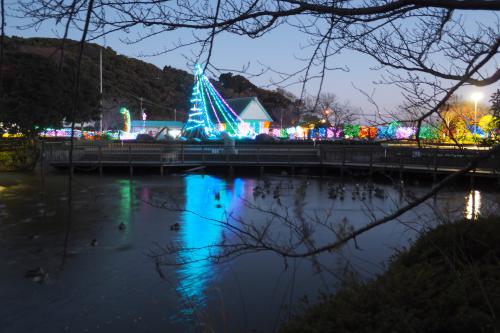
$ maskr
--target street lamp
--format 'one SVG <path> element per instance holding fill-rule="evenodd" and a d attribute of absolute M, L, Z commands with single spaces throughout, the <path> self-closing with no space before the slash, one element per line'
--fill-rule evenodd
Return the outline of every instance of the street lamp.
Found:
<path fill-rule="evenodd" d="M 477 127 L 477 107 L 478 103 L 483 97 L 484 96 L 482 92 L 477 91 L 477 92 L 472 93 L 471 98 L 473 102 L 474 100 L 474 136 L 476 135 Z"/>

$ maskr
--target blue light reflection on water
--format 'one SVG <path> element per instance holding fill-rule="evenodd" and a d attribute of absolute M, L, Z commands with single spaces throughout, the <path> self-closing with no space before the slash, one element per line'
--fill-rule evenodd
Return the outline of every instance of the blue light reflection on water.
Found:
<path fill-rule="evenodd" d="M 207 293 L 210 287 L 210 283 L 216 280 L 221 271 L 221 267 L 216 267 L 214 263 L 204 259 L 212 255 L 218 254 L 208 247 L 221 241 L 223 230 L 221 225 L 208 219 L 222 220 L 230 213 L 237 213 L 241 205 L 241 197 L 247 187 L 244 180 L 238 178 L 228 182 L 222 179 L 211 176 L 192 175 L 185 178 L 185 211 L 182 215 L 179 241 L 184 248 L 196 248 L 192 251 L 179 253 L 177 258 L 178 262 L 188 262 L 178 268 L 177 273 L 179 282 L 176 289 L 183 299 L 181 313 L 185 315 L 192 315 L 195 311 L 207 307 Z"/>

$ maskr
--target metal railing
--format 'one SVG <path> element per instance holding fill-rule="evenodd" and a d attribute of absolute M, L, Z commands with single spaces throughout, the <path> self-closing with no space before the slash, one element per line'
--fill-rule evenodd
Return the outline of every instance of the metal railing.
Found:
<path fill-rule="evenodd" d="M 74 147 L 74 162 L 78 164 L 137 165 L 170 165 L 197 164 L 201 165 L 220 164 L 235 164 L 264 165 L 268 164 L 287 165 L 296 165 L 355 166 L 375 168 L 412 168 L 416 169 L 441 170 L 448 168 L 452 171 L 466 166 L 472 159 L 486 152 L 480 150 L 404 147 L 369 145 L 298 145 L 290 144 L 276 145 L 270 144 L 240 145 L 164 143 L 139 143 L 103 142 L 97 143 L 77 142 Z M 69 142 L 46 142 L 43 150 L 44 154 L 44 160 L 54 165 L 63 165 L 68 162 Z M 480 162 L 477 168 L 494 173 L 500 173 L 500 156 L 498 154 Z"/>

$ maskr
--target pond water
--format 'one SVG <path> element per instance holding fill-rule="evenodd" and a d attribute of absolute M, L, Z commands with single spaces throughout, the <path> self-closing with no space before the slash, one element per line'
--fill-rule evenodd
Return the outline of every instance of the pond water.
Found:
<path fill-rule="evenodd" d="M 73 187 L 72 212 L 68 213 L 67 176 L 53 173 L 42 178 L 36 173 L 2 173 L 0 177 L 0 321 L 0 332 L 159 332 L 198 332 L 208 328 L 218 332 L 273 331 L 294 311 L 304 297 L 314 302 L 320 292 L 332 292 L 345 271 L 354 271 L 362 278 L 368 278 L 383 271 L 385 263 L 395 250 L 409 244 L 422 228 L 431 227 L 436 218 L 476 217 L 497 210 L 500 196 L 496 186 L 471 191 L 457 185 L 448 189 L 398 220 L 385 224 L 363 235 L 338 252 L 321 254 L 317 259 L 320 266 L 304 259 L 286 260 L 274 253 L 263 251 L 243 255 L 222 263 L 203 260 L 218 253 L 211 245 L 239 240 L 220 221 L 231 220 L 235 227 L 243 223 L 260 227 L 269 223 L 272 235 L 279 243 L 287 239 L 289 231 L 270 211 L 283 215 L 301 216 L 313 226 L 315 221 L 329 222 L 314 227 L 311 233 L 317 247 L 336 239 L 330 227 L 345 223 L 357 227 L 404 204 L 405 196 L 423 194 L 430 186 L 406 185 L 402 188 L 386 184 L 375 185 L 386 197 L 370 195 L 362 181 L 345 183 L 343 199 L 331 197 L 332 188 L 341 188 L 337 181 L 316 178 L 268 176 L 265 180 L 255 177 L 229 178 L 206 175 L 137 176 L 131 179 L 125 176 L 107 176 L 77 175 Z M 155 260 L 151 256 L 170 244 L 191 248 L 190 252 L 181 252 Z"/>

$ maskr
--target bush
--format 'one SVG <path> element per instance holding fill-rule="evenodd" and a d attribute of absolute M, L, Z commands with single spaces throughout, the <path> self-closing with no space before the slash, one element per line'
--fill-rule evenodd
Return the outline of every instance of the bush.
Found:
<path fill-rule="evenodd" d="M 8 171 L 31 170 L 35 167 L 39 156 L 39 151 L 35 143 L 26 141 L 17 141 L 12 143 L 8 149 L 0 150 L 0 171 Z"/>
<path fill-rule="evenodd" d="M 495 317 L 500 311 L 500 270 L 498 265 L 500 253 L 500 219 L 482 220 L 478 223 L 462 222 L 438 227 L 420 238 L 410 249 L 395 256 L 386 272 L 374 280 L 367 283 L 354 283 L 348 287 L 343 287 L 334 295 L 326 297 L 317 305 L 309 309 L 302 315 L 290 321 L 281 329 L 282 333 L 309 332 L 496 332 L 499 324 Z"/>

